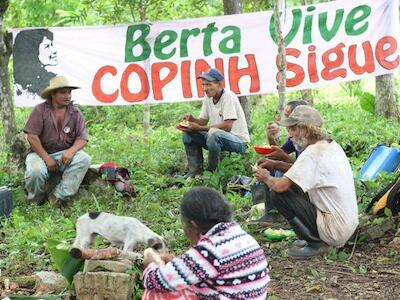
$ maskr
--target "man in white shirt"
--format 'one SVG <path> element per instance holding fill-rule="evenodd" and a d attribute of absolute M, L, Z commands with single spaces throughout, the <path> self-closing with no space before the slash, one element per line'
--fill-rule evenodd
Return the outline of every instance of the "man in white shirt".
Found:
<path fill-rule="evenodd" d="M 276 208 L 289 222 L 299 238 L 287 252 L 290 257 L 309 257 L 327 252 L 330 246 L 342 247 L 354 232 L 358 224 L 358 213 L 356 196 L 351 166 L 342 148 L 334 141 L 330 139 L 321 127 L 323 121 L 318 111 L 311 107 L 302 105 L 295 108 L 291 115 L 282 121 L 281 125 L 286 126 L 295 147 L 302 153 L 282 178 L 273 178 L 266 169 L 258 168 L 256 172 L 256 177 L 264 182 L 271 190 L 271 201 Z"/>
<path fill-rule="evenodd" d="M 199 118 L 196 118 L 189 114 L 185 114 L 182 118 L 183 121 L 187 121 L 186 127 L 182 128 L 183 132 L 183 141 L 187 157 L 189 173 L 185 176 L 194 176 L 203 172 L 203 157 L 202 148 L 208 150 L 208 171 L 215 171 L 218 165 L 222 151 L 242 153 L 246 151 L 246 144 L 250 139 L 244 113 L 237 96 L 232 92 L 224 89 L 222 83 L 224 77 L 217 69 L 211 68 L 200 76 L 206 97 L 204 98 L 201 111 Z"/>

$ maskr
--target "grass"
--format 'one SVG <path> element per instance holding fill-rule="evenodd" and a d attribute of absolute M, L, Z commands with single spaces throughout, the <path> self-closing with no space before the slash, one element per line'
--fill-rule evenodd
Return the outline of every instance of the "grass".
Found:
<path fill-rule="evenodd" d="M 24 195 L 22 171 L 10 174 L 4 168 L 0 169 L 0 185 L 9 185 L 12 189 L 15 203 L 15 207 L 12 218 L 3 221 L 0 230 L 0 268 L 5 275 L 26 274 L 41 270 L 55 270 L 44 244 L 49 238 L 72 242 L 75 235 L 74 223 L 77 217 L 88 211 L 107 211 L 115 214 L 133 216 L 141 220 L 155 231 L 165 236 L 169 243 L 170 250 L 178 254 L 183 252 L 189 245 L 181 228 L 179 212 L 179 204 L 184 192 L 194 186 L 201 185 L 211 186 L 226 193 L 227 197 L 232 203 L 237 216 L 251 207 L 251 199 L 226 190 L 226 184 L 230 177 L 240 174 L 251 176 L 243 167 L 243 156 L 234 154 L 223 159 L 218 173 L 205 173 L 203 177 L 189 181 L 184 181 L 182 186 L 174 185 L 174 176 L 184 172 L 185 157 L 180 134 L 174 127 L 181 114 L 188 111 L 196 115 L 200 108 L 200 103 L 183 103 L 171 105 L 160 105 L 151 107 L 152 119 L 152 132 L 149 146 L 143 143 L 143 131 L 142 124 L 143 106 L 109 107 L 83 107 L 82 110 L 86 118 L 91 140 L 85 149 L 92 157 L 93 164 L 111 160 L 131 171 L 131 178 L 138 191 L 138 195 L 130 204 L 110 186 L 92 186 L 74 202 L 66 217 L 48 204 L 40 207 L 26 204 Z M 345 150 L 350 159 L 354 171 L 357 172 L 375 145 L 379 143 L 390 144 L 399 140 L 400 125 L 396 122 L 376 117 L 360 108 L 357 100 L 348 96 L 345 91 L 337 87 L 315 91 L 316 105 L 326 120 L 325 127 Z M 252 126 L 251 130 L 252 144 L 265 144 L 265 124 L 273 118 L 277 100 L 275 96 L 263 97 L 261 106 L 253 107 Z M 357 186 L 360 208 L 364 208 L 373 193 L 389 179 L 383 175 L 369 190 L 361 185 Z M 22 128 L 29 113 L 28 109 L 16 109 L 18 127 Z M 0 148 L 0 165 L 4 165 L 6 161 L 7 146 L 3 144 Z M 250 161 L 256 161 L 257 155 L 250 149 L 249 154 Z M 289 93 L 289 99 L 299 98 L 299 93 Z M 245 229 L 253 230 L 239 218 Z M 270 255 L 279 255 L 280 251 L 271 250 Z M 331 257 L 341 256 L 335 253 Z M 343 101 L 337 102 L 340 97 Z"/>

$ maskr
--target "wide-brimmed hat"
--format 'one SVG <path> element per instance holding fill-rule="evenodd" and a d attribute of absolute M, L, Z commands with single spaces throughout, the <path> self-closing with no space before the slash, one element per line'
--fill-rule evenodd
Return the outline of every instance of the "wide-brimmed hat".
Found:
<path fill-rule="evenodd" d="M 72 85 L 69 82 L 64 76 L 55 76 L 49 80 L 49 84 L 41 93 L 41 97 L 48 100 L 50 99 L 50 94 L 51 96 L 52 91 L 62 88 L 79 89 L 80 87 Z"/>
<path fill-rule="evenodd" d="M 299 123 L 306 125 L 312 125 L 317 127 L 321 127 L 323 123 L 323 120 L 319 112 L 314 108 L 310 106 L 304 105 L 299 105 L 301 106 L 297 106 L 289 116 L 281 121 L 280 125 L 288 127 L 296 125 Z"/>
<path fill-rule="evenodd" d="M 198 78 L 200 78 L 204 79 L 208 81 L 223 81 L 224 79 L 224 77 L 218 69 L 212 68 L 208 70 L 207 71 L 202 73 Z"/>

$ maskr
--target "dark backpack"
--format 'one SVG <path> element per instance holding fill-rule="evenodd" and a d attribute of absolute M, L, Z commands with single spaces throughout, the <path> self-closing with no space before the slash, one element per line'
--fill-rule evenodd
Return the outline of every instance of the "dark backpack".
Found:
<path fill-rule="evenodd" d="M 378 215 L 383 214 L 386 208 L 390 209 L 393 215 L 397 215 L 400 211 L 400 173 L 396 179 L 389 184 L 374 197 L 369 204 L 366 210 L 368 213 L 373 207 L 373 214 Z"/>
<path fill-rule="evenodd" d="M 130 175 L 127 169 L 122 167 L 118 167 L 115 163 L 111 162 L 106 162 L 101 165 L 99 169 L 99 173 L 105 175 L 107 181 L 111 183 L 115 186 L 116 190 L 122 193 L 126 197 L 130 199 L 136 194 L 135 189 L 130 180 Z"/>

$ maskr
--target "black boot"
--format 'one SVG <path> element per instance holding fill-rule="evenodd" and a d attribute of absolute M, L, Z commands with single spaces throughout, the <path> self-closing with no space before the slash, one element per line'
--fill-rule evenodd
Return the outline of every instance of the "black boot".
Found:
<path fill-rule="evenodd" d="M 294 247 L 287 250 L 287 254 L 292 257 L 305 258 L 323 254 L 329 251 L 329 246 L 318 237 L 313 234 L 309 229 L 309 228 L 305 226 L 299 218 L 295 217 L 289 221 L 298 238 L 307 242 L 303 247 L 298 247 L 296 244 Z"/>
<path fill-rule="evenodd" d="M 274 207 L 271 202 L 270 189 L 263 184 L 264 190 L 264 196 L 265 210 L 264 217 L 263 215 L 260 219 L 256 220 L 256 222 L 261 223 L 268 223 L 272 225 L 274 222 L 274 218 L 271 212 L 271 211 Z"/>
<path fill-rule="evenodd" d="M 189 145 L 185 144 L 185 150 L 187 158 L 188 166 L 188 172 L 185 176 L 185 178 L 192 177 L 199 175 L 203 173 L 203 154 L 201 146 L 195 145 Z"/>
<path fill-rule="evenodd" d="M 207 170 L 211 172 L 214 172 L 217 168 L 220 160 L 221 152 L 222 151 L 210 151 L 209 149 L 208 158 L 208 166 Z"/>

